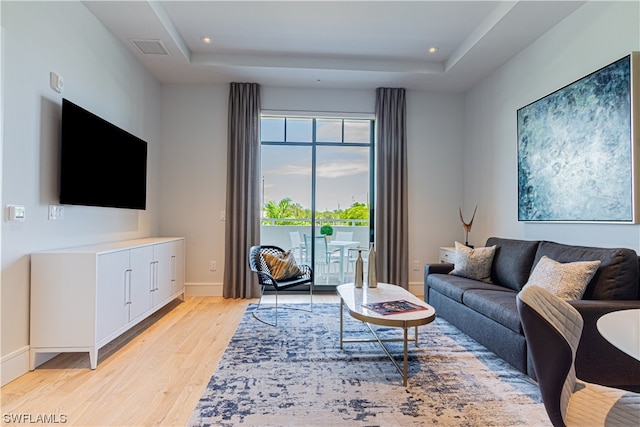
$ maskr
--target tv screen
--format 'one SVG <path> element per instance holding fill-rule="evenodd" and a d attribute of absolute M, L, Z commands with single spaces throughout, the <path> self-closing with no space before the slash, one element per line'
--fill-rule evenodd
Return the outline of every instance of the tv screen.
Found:
<path fill-rule="evenodd" d="M 147 142 L 125 131 L 66 99 L 62 99 L 62 112 L 60 168 L 60 203 L 64 204 L 136 209 L 146 209 L 146 199 Z"/>

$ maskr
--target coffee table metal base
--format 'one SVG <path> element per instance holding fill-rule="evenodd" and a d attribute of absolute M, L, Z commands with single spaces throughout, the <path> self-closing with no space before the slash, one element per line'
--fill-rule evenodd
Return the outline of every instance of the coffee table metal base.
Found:
<path fill-rule="evenodd" d="M 435 318 L 435 309 L 417 297 L 401 287 L 386 283 L 379 282 L 377 287 L 373 288 L 364 287 L 356 288 L 353 283 L 339 285 L 336 289 L 340 297 L 340 349 L 344 343 L 371 342 L 378 342 L 403 378 L 403 386 L 407 387 L 408 373 L 408 342 L 414 342 L 418 347 L 418 327 L 433 322 Z M 344 315 L 345 307 L 350 316 L 367 324 L 375 339 L 371 340 L 356 339 L 344 340 Z M 391 302 L 401 300 L 424 307 L 420 310 L 402 312 L 384 315 L 368 308 L 366 304 L 385 302 Z M 374 330 L 371 325 L 375 325 L 402 328 L 404 337 L 385 339 L 380 337 Z M 401 368 L 384 343 L 394 341 L 403 342 L 403 365 Z M 409 328 L 415 328 L 413 338 L 409 338 Z"/>
<path fill-rule="evenodd" d="M 403 386 L 407 388 L 408 380 L 408 342 L 414 342 L 416 347 L 418 347 L 418 327 L 414 326 L 414 337 L 410 339 L 408 332 L 409 326 L 402 326 L 403 332 L 403 338 L 380 338 L 379 336 L 372 327 L 370 323 L 363 321 L 362 322 L 366 324 L 374 337 L 374 339 L 344 339 L 343 329 L 344 309 L 344 302 L 341 297 L 340 304 L 340 348 L 343 349 L 343 344 L 352 343 L 378 342 L 399 373 L 402 375 L 403 382 Z M 385 342 L 403 342 L 403 367 L 401 368 L 385 344 Z"/>

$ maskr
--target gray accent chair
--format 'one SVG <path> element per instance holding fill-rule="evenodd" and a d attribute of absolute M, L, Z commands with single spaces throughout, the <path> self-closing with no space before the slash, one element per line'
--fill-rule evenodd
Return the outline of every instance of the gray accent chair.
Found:
<path fill-rule="evenodd" d="M 574 362 L 583 327 L 583 320 L 578 311 L 566 302 L 540 287 L 532 286 L 521 291 L 517 297 L 517 306 L 545 408 L 552 424 L 557 427 L 572 426 L 631 426 L 640 424 L 640 394 L 624 390 L 603 386 L 582 381 L 576 377 Z"/>

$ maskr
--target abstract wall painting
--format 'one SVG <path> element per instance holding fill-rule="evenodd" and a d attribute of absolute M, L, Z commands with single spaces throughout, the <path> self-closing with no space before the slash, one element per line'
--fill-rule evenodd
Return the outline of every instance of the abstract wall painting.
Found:
<path fill-rule="evenodd" d="M 640 103 L 640 52 L 635 52 L 578 80 L 522 108 L 517 111 L 518 163 L 518 221 L 528 221 L 639 223 L 637 188 L 638 178 L 636 157 L 640 151 L 638 130 Z"/>

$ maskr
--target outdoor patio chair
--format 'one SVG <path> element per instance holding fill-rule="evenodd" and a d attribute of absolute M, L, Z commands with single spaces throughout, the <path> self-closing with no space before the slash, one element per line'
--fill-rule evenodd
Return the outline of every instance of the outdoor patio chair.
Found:
<path fill-rule="evenodd" d="M 325 235 L 315 236 L 315 265 L 316 267 L 320 266 L 325 274 L 326 280 L 326 284 L 329 284 L 330 268 L 332 264 L 337 264 L 343 261 L 339 257 L 339 253 L 336 251 L 330 251 L 328 248 L 327 239 Z M 305 233 L 304 237 L 306 254 L 311 255 L 311 236 Z"/>
<path fill-rule="evenodd" d="M 300 239 L 300 234 L 297 230 L 292 232 L 289 232 L 291 244 L 291 250 L 295 257 L 298 262 L 305 262 L 307 261 L 305 248 L 301 238 Z"/>
<path fill-rule="evenodd" d="M 310 296 L 309 309 L 288 306 L 283 308 L 307 311 L 311 311 L 313 302 L 313 270 L 309 265 L 303 264 L 297 264 L 300 274 L 289 278 L 277 280 L 272 273 L 266 260 L 264 255 L 270 255 L 281 259 L 285 259 L 286 251 L 276 246 L 268 245 L 252 246 L 249 252 L 248 258 L 250 269 L 258 275 L 258 281 L 261 288 L 260 293 L 260 299 L 256 308 L 252 314 L 258 320 L 266 324 L 273 326 L 277 326 L 278 312 L 278 292 L 290 288 L 308 283 Z M 262 306 L 262 298 L 267 287 L 272 287 L 275 292 L 275 321 L 272 323 L 259 316 L 258 313 Z M 266 310 L 263 307 L 262 311 Z"/>
<path fill-rule="evenodd" d="M 334 237 L 336 241 L 352 241 L 353 237 L 353 232 L 337 231 Z"/>

